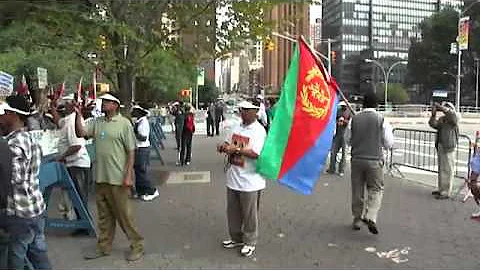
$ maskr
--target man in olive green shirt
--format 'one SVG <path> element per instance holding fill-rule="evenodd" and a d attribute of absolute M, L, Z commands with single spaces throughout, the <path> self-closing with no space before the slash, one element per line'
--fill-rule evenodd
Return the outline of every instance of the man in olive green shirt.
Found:
<path fill-rule="evenodd" d="M 96 163 L 96 201 L 98 216 L 99 235 L 96 250 L 90 254 L 85 254 L 85 259 L 94 259 L 110 255 L 115 232 L 116 221 L 117 221 L 131 243 L 131 249 L 126 258 L 129 261 L 134 261 L 139 259 L 144 255 L 143 238 L 138 232 L 132 214 L 132 209 L 129 197 L 130 188 L 133 184 L 133 174 L 134 156 L 136 144 L 133 127 L 129 120 L 118 112 L 120 104 L 119 99 L 109 93 L 102 96 L 102 110 L 106 116 L 97 118 L 84 128 L 82 125 L 80 108 L 76 108 L 76 133 L 77 137 L 93 138 L 95 143 Z"/>

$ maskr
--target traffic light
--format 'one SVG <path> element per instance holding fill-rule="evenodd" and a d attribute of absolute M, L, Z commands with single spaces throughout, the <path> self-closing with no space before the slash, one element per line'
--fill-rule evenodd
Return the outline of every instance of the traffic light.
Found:
<path fill-rule="evenodd" d="M 107 47 L 107 43 L 106 36 L 102 35 L 99 36 L 100 42 L 99 41 L 101 49 L 105 50 Z"/>
<path fill-rule="evenodd" d="M 189 97 L 191 93 L 191 90 L 189 89 L 182 89 L 180 92 L 180 96 L 185 97 Z"/>
<path fill-rule="evenodd" d="M 275 43 L 271 40 L 267 40 L 265 43 L 265 50 L 268 51 L 273 51 L 275 48 Z"/>
<path fill-rule="evenodd" d="M 330 57 L 332 64 L 336 63 L 336 51 L 331 51 L 331 59 Z"/>

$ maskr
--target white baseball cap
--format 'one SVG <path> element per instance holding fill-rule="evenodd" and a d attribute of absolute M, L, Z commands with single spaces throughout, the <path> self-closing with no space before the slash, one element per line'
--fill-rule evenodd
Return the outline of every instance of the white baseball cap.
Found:
<path fill-rule="evenodd" d="M 264 100 L 264 97 L 260 94 L 259 93 L 256 97 L 257 99 Z"/>
<path fill-rule="evenodd" d="M 7 110 L 8 111 L 9 111 L 17 113 L 21 115 L 26 115 L 26 116 L 31 114 L 30 112 L 23 110 L 19 108 L 15 108 L 11 106 L 6 102 L 2 102 L 4 103 L 0 103 L 0 115 L 5 115 Z"/>
<path fill-rule="evenodd" d="M 243 101 L 238 104 L 239 109 L 240 108 L 247 109 L 259 109 L 260 107 L 255 105 L 250 102 L 246 101 Z"/>
<path fill-rule="evenodd" d="M 111 101 L 115 102 L 120 105 L 121 103 L 119 99 L 112 95 L 107 93 L 108 94 L 105 94 L 99 97 L 100 99 L 105 100 Z"/>

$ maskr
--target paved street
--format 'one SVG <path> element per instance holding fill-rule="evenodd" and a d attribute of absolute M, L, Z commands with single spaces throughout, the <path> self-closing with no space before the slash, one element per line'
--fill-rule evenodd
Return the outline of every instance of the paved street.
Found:
<path fill-rule="evenodd" d="M 128 243 L 119 228 L 112 256 L 92 261 L 84 261 L 81 254 L 94 246 L 94 238 L 74 238 L 65 233 L 49 229 L 47 237 L 52 261 L 56 269 L 77 268 L 141 268 L 145 269 L 174 268 L 344 268 L 351 269 L 394 268 L 479 268 L 476 237 L 471 237 L 480 233 L 480 223 L 468 218 L 474 204 L 470 201 L 465 204 L 453 200 L 437 201 L 430 196 L 431 189 L 403 179 L 387 177 L 384 204 L 378 220 L 380 234 L 376 236 L 369 234 L 366 228 L 358 232 L 351 231 L 349 172 L 344 179 L 329 175 L 322 175 L 313 196 L 298 195 L 274 183 L 270 183 L 262 198 L 261 211 L 261 228 L 259 244 L 254 258 L 242 258 L 237 250 L 224 250 L 220 242 L 226 237 L 225 196 L 223 158 L 215 153 L 215 145 L 220 141 L 219 137 L 207 138 L 203 135 L 194 136 L 193 165 L 186 168 L 175 167 L 174 141 L 169 133 L 163 153 L 168 165 L 162 167 L 156 160 L 152 165 L 152 176 L 160 187 L 161 198 L 149 203 L 135 201 L 136 215 L 140 230 L 146 237 L 146 255 L 144 259 L 130 264 L 123 259 L 123 254 L 128 248 Z M 89 208 L 95 212 L 93 199 Z"/>

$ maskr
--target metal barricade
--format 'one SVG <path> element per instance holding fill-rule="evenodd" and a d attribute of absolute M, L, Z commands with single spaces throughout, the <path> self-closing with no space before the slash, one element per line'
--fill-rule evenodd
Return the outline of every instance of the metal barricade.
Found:
<path fill-rule="evenodd" d="M 394 147 L 391 152 L 389 162 L 390 170 L 394 169 L 403 176 L 398 167 L 401 166 L 436 173 L 438 173 L 438 161 L 437 152 L 435 148 L 435 144 L 436 132 L 434 131 L 399 128 L 395 128 L 393 131 L 395 139 Z M 470 172 L 470 161 L 472 154 L 472 140 L 466 135 L 461 134 L 455 152 L 455 177 L 462 178 L 468 176 Z"/>

